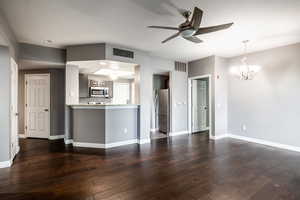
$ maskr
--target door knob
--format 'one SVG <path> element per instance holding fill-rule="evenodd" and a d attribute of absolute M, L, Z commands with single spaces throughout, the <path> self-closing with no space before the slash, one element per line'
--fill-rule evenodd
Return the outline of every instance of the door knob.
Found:
<path fill-rule="evenodd" d="M 45 113 L 46 112 L 50 111 L 48 109 L 44 109 Z"/>

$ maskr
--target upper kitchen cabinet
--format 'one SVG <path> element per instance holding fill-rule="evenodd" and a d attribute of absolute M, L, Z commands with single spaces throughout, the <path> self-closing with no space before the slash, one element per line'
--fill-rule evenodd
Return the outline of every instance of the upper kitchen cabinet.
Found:
<path fill-rule="evenodd" d="M 88 75 L 86 74 L 79 74 L 79 97 L 82 98 L 88 98 L 89 96 L 89 82 Z"/>

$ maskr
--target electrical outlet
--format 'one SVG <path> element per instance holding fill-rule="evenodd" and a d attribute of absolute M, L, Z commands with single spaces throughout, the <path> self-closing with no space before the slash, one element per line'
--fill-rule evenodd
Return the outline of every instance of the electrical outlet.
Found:
<path fill-rule="evenodd" d="M 242 131 L 244 131 L 244 133 L 247 129 L 246 125 L 244 123 L 242 126 Z"/>
<path fill-rule="evenodd" d="M 128 133 L 128 129 L 126 128 L 124 128 L 124 132 L 125 134 Z"/>

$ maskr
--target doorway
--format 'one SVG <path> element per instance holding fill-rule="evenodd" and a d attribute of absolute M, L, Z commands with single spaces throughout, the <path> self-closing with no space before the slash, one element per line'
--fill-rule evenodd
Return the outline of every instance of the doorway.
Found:
<path fill-rule="evenodd" d="M 151 139 L 155 139 L 168 137 L 168 135 L 170 131 L 170 95 L 169 78 L 169 74 L 167 71 L 166 73 L 160 74 L 154 74 L 153 77 L 153 94 L 152 113 L 151 134 Z"/>
<path fill-rule="evenodd" d="M 33 138 L 49 138 L 50 134 L 50 74 L 26 74 L 25 77 L 25 136 Z"/>
<path fill-rule="evenodd" d="M 211 104 L 210 87 L 211 83 L 209 74 L 208 76 L 195 77 L 189 78 L 189 129 L 191 133 L 196 133 L 210 131 L 211 113 Z"/>

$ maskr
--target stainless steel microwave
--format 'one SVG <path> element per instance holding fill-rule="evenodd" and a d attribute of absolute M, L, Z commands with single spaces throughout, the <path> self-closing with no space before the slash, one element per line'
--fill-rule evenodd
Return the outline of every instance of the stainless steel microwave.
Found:
<path fill-rule="evenodd" d="M 109 88 L 105 87 L 90 87 L 89 91 L 90 95 L 90 97 L 99 98 L 108 98 L 109 96 Z"/>

